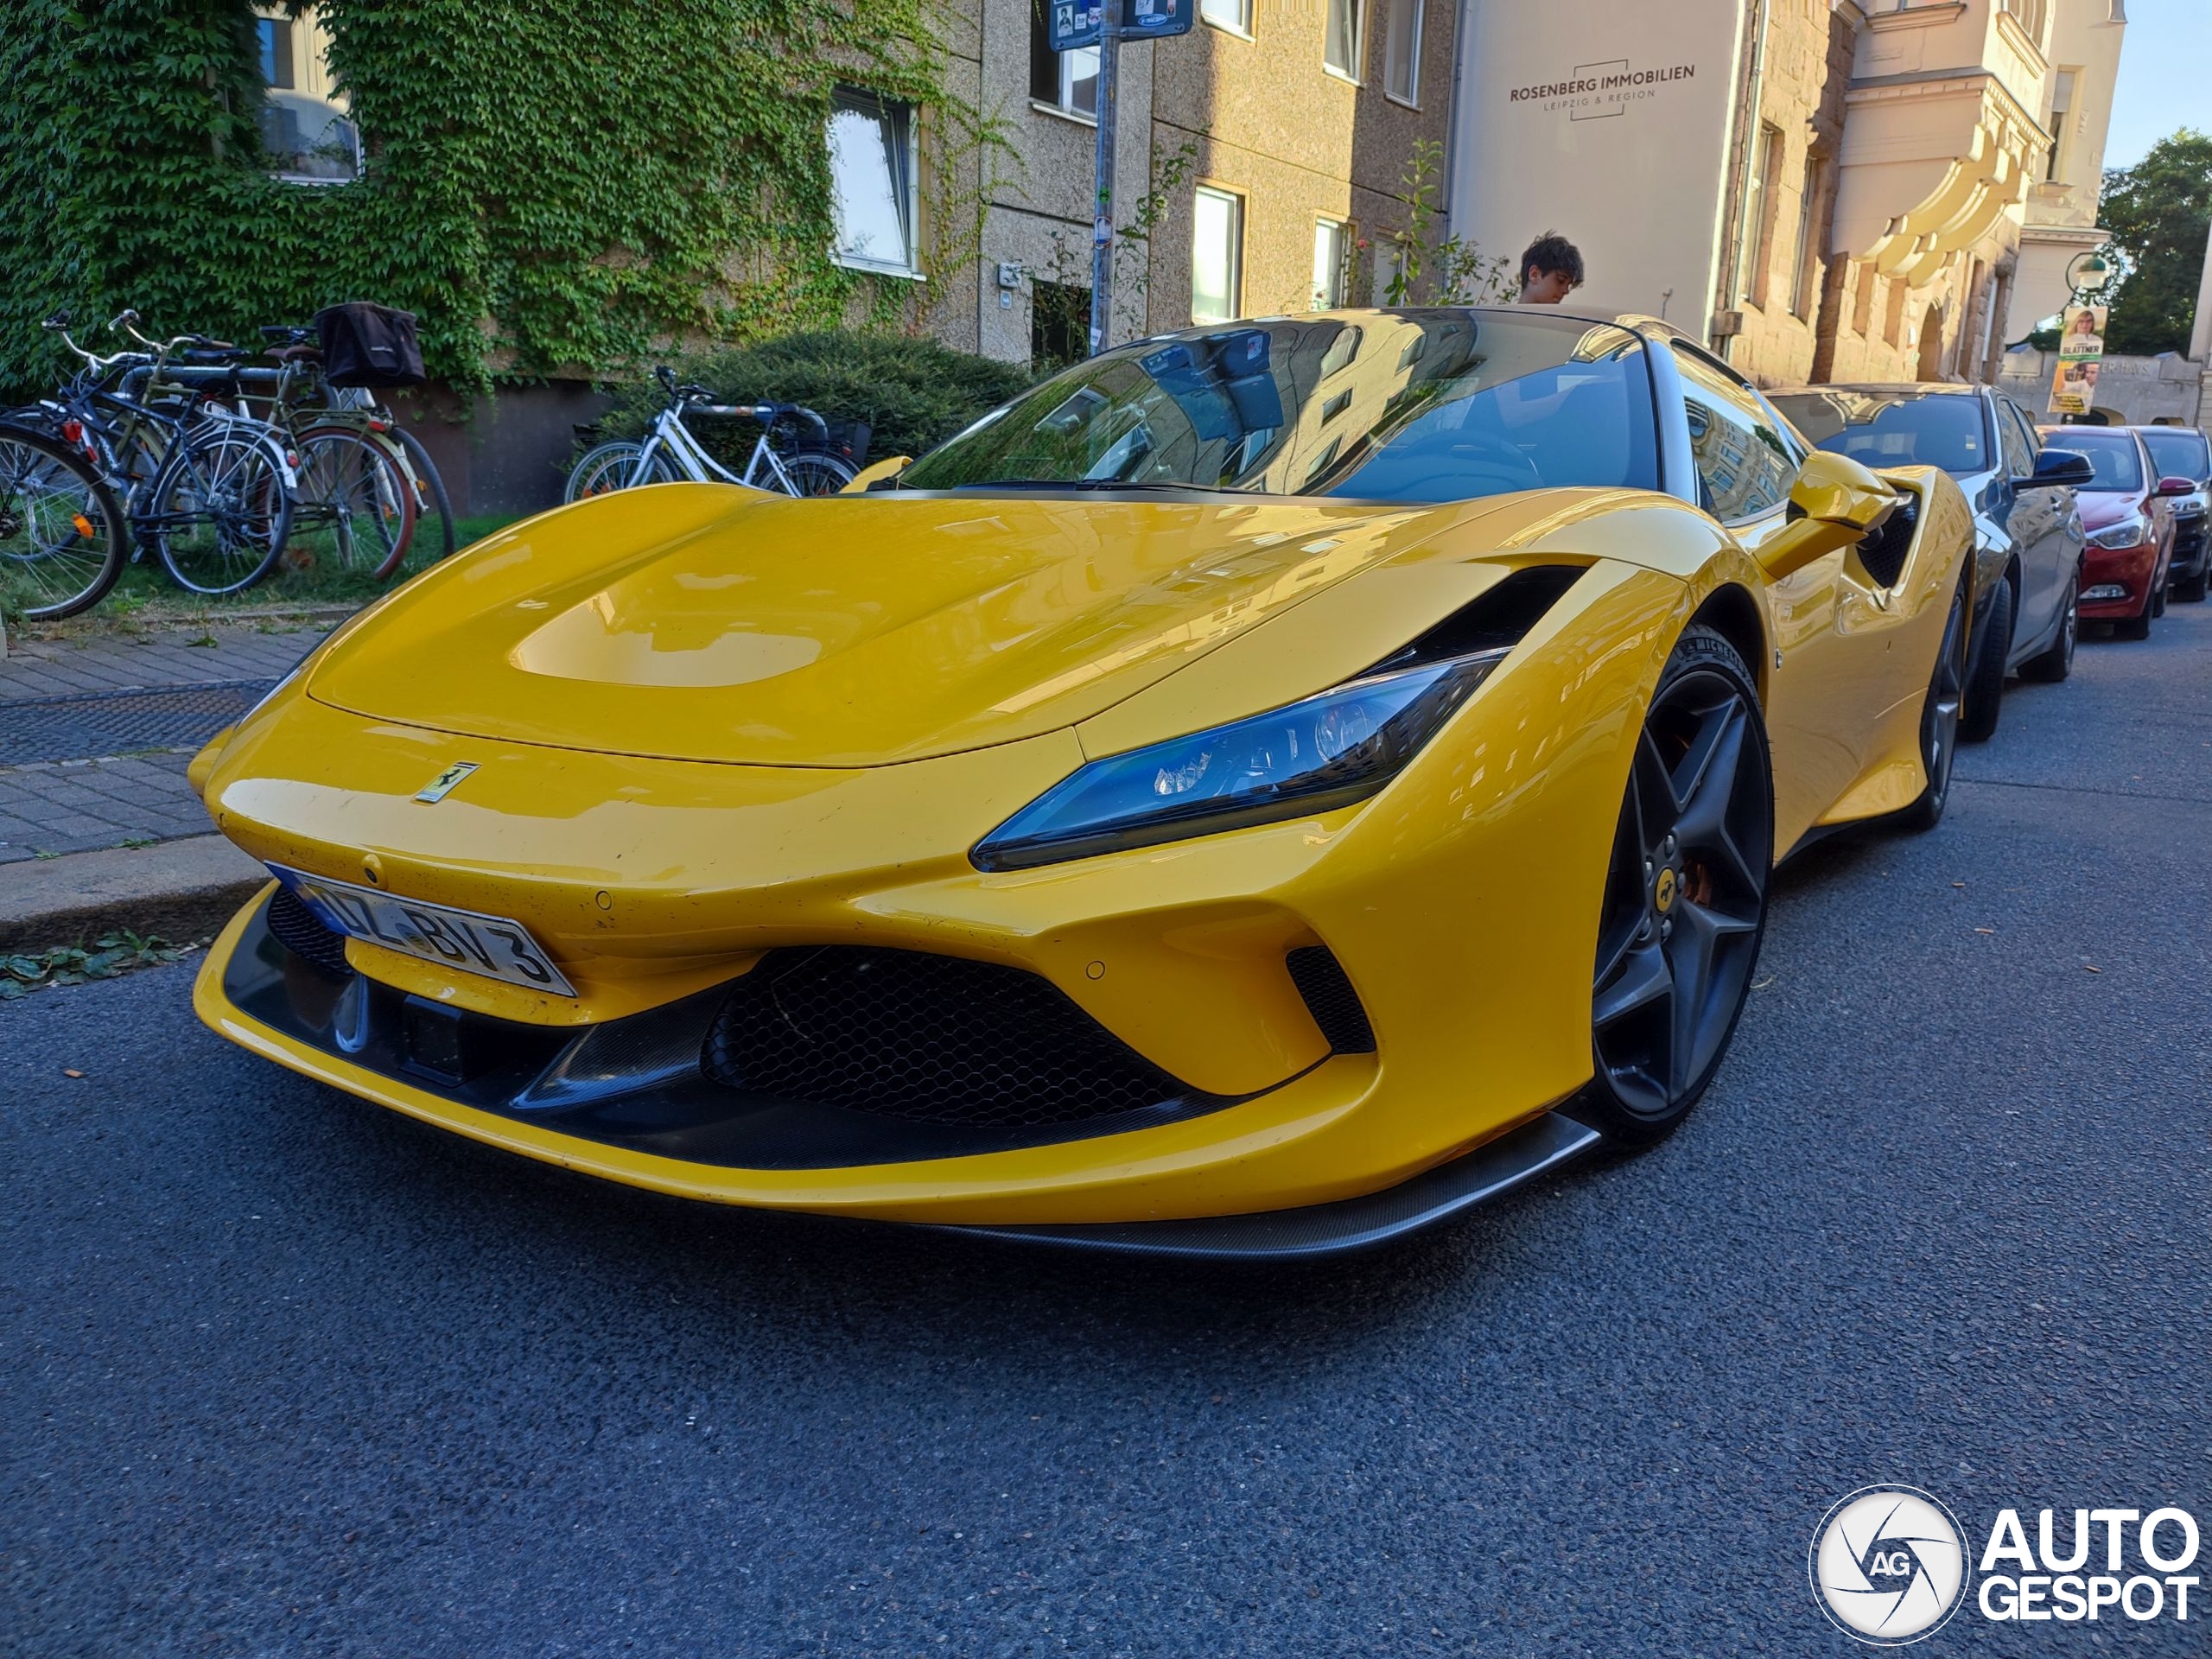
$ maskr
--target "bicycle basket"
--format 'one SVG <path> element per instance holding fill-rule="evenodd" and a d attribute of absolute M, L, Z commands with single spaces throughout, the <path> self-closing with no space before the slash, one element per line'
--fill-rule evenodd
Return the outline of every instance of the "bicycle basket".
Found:
<path fill-rule="evenodd" d="M 324 308 L 313 318 L 321 344 L 326 379 L 332 386 L 395 389 L 422 385 L 426 378 L 414 314 L 372 303 L 354 302 Z"/>

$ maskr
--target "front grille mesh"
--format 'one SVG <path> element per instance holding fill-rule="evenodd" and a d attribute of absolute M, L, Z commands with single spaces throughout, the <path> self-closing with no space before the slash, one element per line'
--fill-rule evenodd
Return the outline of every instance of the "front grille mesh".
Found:
<path fill-rule="evenodd" d="M 1287 965 L 1295 986 L 1334 1053 L 1371 1053 L 1376 1049 L 1376 1040 L 1365 1010 L 1340 963 L 1325 945 L 1298 948 L 1287 954 Z"/>
<path fill-rule="evenodd" d="M 280 887 L 270 902 L 265 920 L 268 931 L 281 944 L 324 974 L 335 978 L 348 978 L 353 971 L 346 957 L 344 937 L 330 930 L 303 905 L 289 888 Z"/>
<path fill-rule="evenodd" d="M 1121 1043 L 1047 980 L 1009 966 L 870 946 L 772 951 L 736 985 L 704 1042 L 702 1069 L 715 1082 L 750 1093 L 937 1123 L 1021 1129 L 1062 1125 L 1194 1098 L 1192 1092 Z"/>

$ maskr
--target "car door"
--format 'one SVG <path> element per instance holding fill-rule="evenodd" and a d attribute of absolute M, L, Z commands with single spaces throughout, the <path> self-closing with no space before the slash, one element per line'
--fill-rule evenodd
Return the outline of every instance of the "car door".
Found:
<path fill-rule="evenodd" d="M 2081 552 L 2072 489 L 2018 483 L 2033 474 L 2041 449 L 2031 423 L 2010 399 L 1996 394 L 1993 399 L 2005 467 L 2014 481 L 2005 521 L 2019 559 L 2021 579 L 2019 613 L 2015 619 L 2013 659 L 2020 660 L 2053 635 L 2067 584 L 2076 570 Z"/>
<path fill-rule="evenodd" d="M 1769 586 L 1770 612 L 1780 663 L 1769 664 L 1766 716 L 1775 760 L 1777 855 L 1787 850 L 1850 786 L 1867 763 L 1880 714 L 1912 688 L 1893 683 L 1892 660 L 1912 653 L 1885 651 L 1862 636 L 1894 625 L 1892 594 L 1868 585 L 1839 550 Z M 1788 427 L 1750 386 L 1714 359 L 1680 341 L 1674 342 L 1692 432 L 1694 454 L 1706 507 L 1752 556 L 1785 524 L 1788 496 L 1804 454 Z"/>

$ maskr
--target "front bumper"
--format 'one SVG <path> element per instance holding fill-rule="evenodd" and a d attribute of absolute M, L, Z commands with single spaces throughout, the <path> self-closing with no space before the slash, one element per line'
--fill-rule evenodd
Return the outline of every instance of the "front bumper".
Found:
<path fill-rule="evenodd" d="M 978 872 L 967 848 L 1081 760 L 1070 732 L 926 761 L 850 771 L 725 766 L 470 740 L 346 713 L 296 693 L 250 720 L 205 774 L 218 826 L 264 861 L 518 921 L 552 954 L 580 994 L 573 1000 L 521 990 L 353 941 L 338 965 L 378 989 L 352 1049 L 338 1039 L 338 992 L 298 1000 L 254 906 L 224 932 L 199 979 L 199 1012 L 221 1034 L 295 1071 L 478 1140 L 590 1173 L 690 1198 L 922 1223 L 1014 1229 L 1147 1224 L 1330 1205 L 1396 1187 L 1542 1117 L 1590 1077 L 1589 989 L 1600 887 L 1643 696 L 1691 597 L 1675 578 L 1612 565 L 1587 575 L 1410 766 L 1371 801 L 1309 817 L 1022 872 Z M 778 953 L 865 948 L 1019 969 L 1046 983 L 1180 1090 L 1072 1133 L 982 1138 L 855 1121 L 866 1116 L 698 1093 L 698 1029 L 677 1030 L 677 1010 L 715 1007 Z M 617 1031 L 652 1035 L 674 1071 L 595 1100 L 549 1100 L 543 1083 L 573 1039 Z M 495 1022 L 505 1069 L 442 1079 L 378 1046 L 408 1007 Z M 1319 948 L 1336 958 L 1371 1025 L 1373 1052 L 1346 1052 L 1293 977 L 1292 956 Z M 457 759 L 480 763 L 463 787 L 434 805 L 414 794 Z M 1636 642 L 1593 655 L 1589 638 Z"/>
<path fill-rule="evenodd" d="M 2171 579 L 2194 580 L 2205 575 L 2212 563 L 2212 518 L 2201 513 L 2176 518 L 2173 547 L 2169 566 Z"/>
<path fill-rule="evenodd" d="M 2126 619 L 2140 615 L 2152 600 L 2152 586 L 2159 559 L 2157 541 L 2149 540 L 2131 548 L 2111 550 L 2091 546 L 2085 550 L 2082 589 L 2084 594 L 2101 586 L 2118 586 L 2124 590 L 2122 596 L 2081 601 L 2078 612 L 2085 619 Z"/>

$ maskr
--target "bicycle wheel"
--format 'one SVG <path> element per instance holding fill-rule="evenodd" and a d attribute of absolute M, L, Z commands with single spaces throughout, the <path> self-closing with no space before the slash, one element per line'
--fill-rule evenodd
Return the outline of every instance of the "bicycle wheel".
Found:
<path fill-rule="evenodd" d="M 296 493 L 288 552 L 384 579 L 397 569 L 406 555 L 417 523 L 417 505 L 396 446 L 353 427 L 333 424 L 311 428 L 297 435 Z"/>
<path fill-rule="evenodd" d="M 289 531 L 295 499 L 271 442 L 259 428 L 227 421 L 209 423 L 187 432 L 175 445 L 151 489 L 148 509 L 140 521 L 162 565 L 179 587 L 213 596 L 242 591 L 263 579 L 276 564 Z"/>
<path fill-rule="evenodd" d="M 449 499 L 442 477 L 426 447 L 411 433 L 395 425 L 390 435 L 397 440 L 405 454 L 416 484 L 418 522 L 434 512 L 442 531 L 442 544 L 437 557 L 452 556 L 457 547 L 455 522 Z"/>
<path fill-rule="evenodd" d="M 838 493 L 855 475 L 855 469 L 837 457 L 825 452 L 809 451 L 794 454 L 779 454 L 777 459 L 793 486 L 793 493 L 802 497 L 819 497 Z"/>
<path fill-rule="evenodd" d="M 564 504 L 628 487 L 645 446 L 634 441 L 613 441 L 600 444 L 587 453 L 571 472 L 564 493 Z M 664 454 L 656 454 L 643 483 L 674 482 L 674 476 Z"/>
<path fill-rule="evenodd" d="M 97 603 L 114 586 L 127 560 L 129 546 L 124 518 L 111 490 L 89 464 L 57 441 L 31 431 L 0 427 L 0 609 L 29 620 L 53 620 L 74 614 Z"/>

